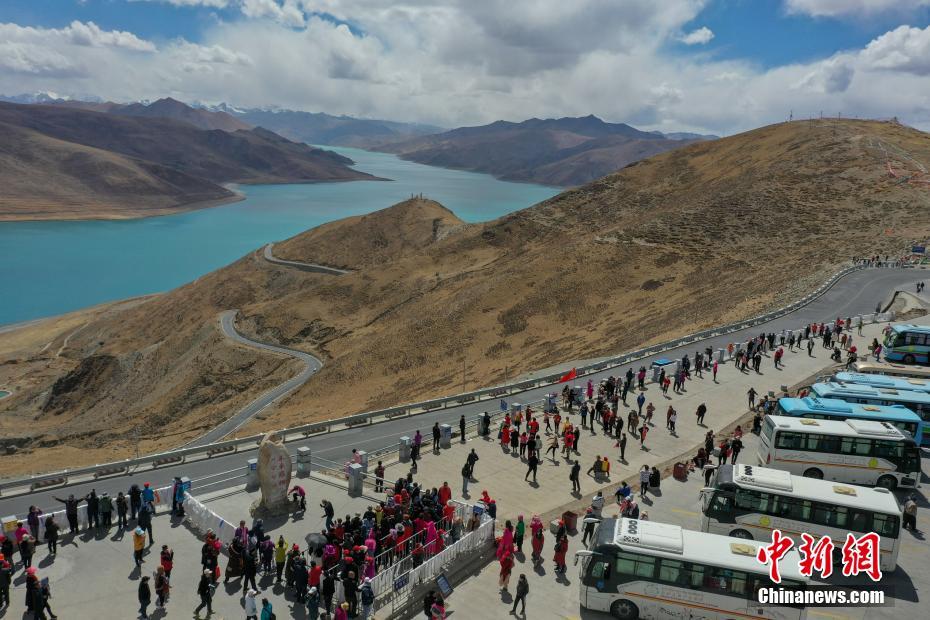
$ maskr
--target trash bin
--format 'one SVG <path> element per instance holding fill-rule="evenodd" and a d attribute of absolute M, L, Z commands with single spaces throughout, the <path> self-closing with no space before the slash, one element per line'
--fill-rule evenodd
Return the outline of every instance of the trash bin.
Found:
<path fill-rule="evenodd" d="M 553 413 L 557 412 L 557 403 L 558 393 L 548 393 L 545 398 L 545 405 L 544 412 Z"/>
<path fill-rule="evenodd" d="M 577 526 L 578 514 L 572 511 L 565 511 L 562 515 L 562 519 L 564 522 L 567 530 L 571 532 L 577 532 Z"/>
<path fill-rule="evenodd" d="M 678 480 L 682 481 L 686 481 L 688 476 L 688 467 L 686 463 L 682 462 L 677 462 L 673 468 L 673 477 Z"/>

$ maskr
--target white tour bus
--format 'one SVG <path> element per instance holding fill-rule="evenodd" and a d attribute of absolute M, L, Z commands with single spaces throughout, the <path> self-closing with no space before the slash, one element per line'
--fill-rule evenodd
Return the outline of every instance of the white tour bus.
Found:
<path fill-rule="evenodd" d="M 919 450 L 913 438 L 886 422 L 850 419 L 844 421 L 775 416 L 767 416 L 763 422 L 758 455 L 758 464 L 813 478 L 865 485 L 877 485 L 893 490 L 899 486 L 915 488 L 919 478 L 921 462 Z"/>
<path fill-rule="evenodd" d="M 769 567 L 756 559 L 758 549 L 764 543 L 687 530 L 675 525 L 631 519 L 606 518 L 600 522 L 588 549 L 575 553 L 575 562 L 582 558 L 580 573 L 580 603 L 583 608 L 610 613 L 621 620 L 657 618 L 668 619 L 673 618 L 701 620 L 767 618 L 783 620 L 799 620 L 806 617 L 804 606 L 761 606 L 757 601 L 758 588 L 804 589 L 809 581 L 799 573 L 797 549 L 793 549 L 778 563 L 782 582 L 776 586 L 769 578 Z"/>
<path fill-rule="evenodd" d="M 711 486 L 702 490 L 702 531 L 770 542 L 772 529 L 778 529 L 798 545 L 802 544 L 801 533 L 808 533 L 816 539 L 829 535 L 835 545 L 834 555 L 839 556 L 848 532 L 858 536 L 872 531 L 880 535 L 880 551 L 882 571 L 895 571 L 900 542 L 901 510 L 892 493 L 881 487 L 871 488 L 860 486 L 845 485 L 792 475 L 788 472 L 749 465 L 721 465 Z"/>

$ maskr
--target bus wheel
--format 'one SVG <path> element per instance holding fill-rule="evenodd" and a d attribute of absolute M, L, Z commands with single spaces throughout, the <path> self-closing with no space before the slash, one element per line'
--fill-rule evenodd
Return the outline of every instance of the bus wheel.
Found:
<path fill-rule="evenodd" d="M 915 360 L 914 356 L 910 354 L 906 354 L 903 359 L 904 364 L 914 364 Z"/>
<path fill-rule="evenodd" d="M 613 603 L 611 607 L 611 614 L 616 618 L 623 620 L 636 620 L 639 616 L 639 611 L 637 606 L 632 602 L 624 598 Z"/>
<path fill-rule="evenodd" d="M 822 480 L 824 476 L 822 471 L 816 468 L 811 468 L 804 471 L 803 476 L 805 477 Z"/>
<path fill-rule="evenodd" d="M 736 538 L 749 540 L 753 539 L 752 535 L 747 531 L 743 529 L 739 529 L 732 531 L 729 535 Z"/>
<path fill-rule="evenodd" d="M 894 491 L 897 486 L 897 480 L 893 476 L 887 475 L 882 475 L 877 481 L 877 486 L 884 488 L 890 491 Z"/>

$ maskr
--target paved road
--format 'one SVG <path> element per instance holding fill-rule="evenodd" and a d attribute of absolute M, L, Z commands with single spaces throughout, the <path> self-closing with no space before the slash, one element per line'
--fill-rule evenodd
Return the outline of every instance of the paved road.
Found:
<path fill-rule="evenodd" d="M 234 415 L 204 435 L 187 445 L 191 447 L 217 442 L 240 427 L 268 406 L 280 398 L 301 386 L 323 367 L 321 360 L 308 353 L 284 347 L 251 340 L 238 333 L 235 328 L 235 319 L 239 310 L 228 310 L 220 314 L 220 323 L 223 334 L 228 338 L 242 345 L 296 358 L 304 362 L 304 369 L 297 375 L 258 397 Z"/>
<path fill-rule="evenodd" d="M 343 275 L 352 272 L 349 270 L 344 270 L 332 267 L 316 264 L 285 260 L 274 257 L 273 250 L 274 243 L 269 243 L 264 247 L 263 256 L 265 260 L 277 265 L 294 268 L 305 271 L 334 275 Z"/>
<path fill-rule="evenodd" d="M 919 280 L 930 279 L 930 274 L 912 269 L 873 269 L 853 272 L 840 280 L 821 297 L 803 308 L 769 323 L 726 335 L 714 337 L 663 353 L 636 363 L 648 366 L 652 359 L 662 357 L 674 359 L 709 346 L 716 348 L 768 331 L 797 328 L 811 322 L 872 313 L 877 304 L 890 298 L 895 290 L 915 291 L 914 284 Z M 346 461 L 354 448 L 371 451 L 395 444 L 402 435 L 412 436 L 417 428 L 426 435 L 434 422 L 456 424 L 462 414 L 471 419 L 495 407 L 494 400 L 466 404 L 412 417 L 401 418 L 370 426 L 360 426 L 287 444 L 292 452 L 300 446 L 310 446 L 313 455 L 336 462 Z M 170 484 L 174 476 L 188 476 L 194 480 L 209 475 L 232 470 L 245 472 L 246 460 L 254 457 L 256 450 L 243 451 L 206 460 L 166 467 L 143 473 L 139 477 L 157 486 Z M 112 493 L 128 488 L 130 483 L 126 476 L 80 484 L 63 489 L 41 490 L 25 496 L 0 499 L 0 515 L 24 514 L 32 503 L 44 509 L 61 507 L 51 498 L 54 494 L 60 497 L 72 492 L 76 495 L 88 493 L 91 488 Z M 543 398 L 553 387 L 541 387 L 508 397 L 514 402 L 532 402 Z M 618 368 L 590 375 L 596 381 L 610 374 L 618 374 Z M 332 412 L 334 417 L 349 412 Z M 221 484 L 210 489 L 222 488 Z"/>

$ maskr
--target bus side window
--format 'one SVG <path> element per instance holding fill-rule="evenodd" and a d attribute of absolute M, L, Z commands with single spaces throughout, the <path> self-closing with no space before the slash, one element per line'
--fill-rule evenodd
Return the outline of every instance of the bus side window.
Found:
<path fill-rule="evenodd" d="M 849 513 L 848 529 L 852 531 L 861 532 L 865 532 L 868 524 L 868 514 L 861 511 L 853 509 Z"/>
<path fill-rule="evenodd" d="M 841 447 L 839 452 L 847 455 L 854 454 L 854 445 L 853 438 L 849 437 L 845 437 L 841 439 Z"/>
<path fill-rule="evenodd" d="M 618 574 L 631 575 L 635 575 L 635 556 L 624 553 L 620 553 L 617 557 L 615 567 Z"/>
<path fill-rule="evenodd" d="M 704 587 L 704 580 L 705 568 L 703 565 L 691 564 L 688 570 L 688 584 L 691 589 L 698 589 Z"/>
<path fill-rule="evenodd" d="M 815 523 L 832 527 L 837 525 L 836 512 L 836 507 L 829 504 L 823 504 L 819 502 L 814 504 L 814 514 L 811 520 Z"/>
<path fill-rule="evenodd" d="M 722 593 L 729 594 L 744 595 L 747 591 L 747 574 L 740 571 L 735 571 L 728 569 L 716 567 L 710 567 L 710 574 L 704 579 L 705 587 Z"/>
<path fill-rule="evenodd" d="M 841 448 L 840 445 L 840 437 L 825 435 L 819 435 L 819 450 L 826 453 L 839 453 Z"/>
<path fill-rule="evenodd" d="M 878 440 L 874 442 L 874 452 L 876 456 L 892 459 L 897 458 L 899 459 L 903 457 L 903 444 L 900 442 L 894 442 Z M 911 435 L 916 435 L 916 428 L 912 431 L 908 431 Z"/>
<path fill-rule="evenodd" d="M 801 437 L 798 433 L 796 433 L 785 431 L 778 434 L 776 438 L 776 447 L 782 449 L 798 449 Z"/>
<path fill-rule="evenodd" d="M 807 500 L 803 500 L 786 496 L 778 496 L 778 508 L 777 513 L 784 518 L 809 521 L 811 510 L 811 503 Z"/>
<path fill-rule="evenodd" d="M 610 566 L 608 562 L 599 561 L 594 563 L 591 572 L 591 576 L 595 579 L 608 579 L 610 574 Z"/>
<path fill-rule="evenodd" d="M 810 451 L 819 451 L 821 443 L 822 436 L 817 434 L 808 434 L 803 440 L 803 449 Z"/>
<path fill-rule="evenodd" d="M 898 538 L 899 532 L 899 517 L 892 515 L 888 515 L 873 513 L 873 523 L 872 530 L 881 536 L 893 538 Z"/>
<path fill-rule="evenodd" d="M 873 442 L 871 439 L 867 439 L 857 438 L 854 443 L 854 454 L 860 456 L 868 456 L 871 452 L 873 448 Z"/>
<path fill-rule="evenodd" d="M 688 585 L 686 584 L 682 584 L 683 570 L 682 572 L 683 562 L 666 559 L 661 559 L 658 578 L 661 581 L 677 585 Z"/>
<path fill-rule="evenodd" d="M 709 512 L 715 515 L 729 515 L 733 509 L 733 497 L 728 494 L 718 492 L 714 494 L 711 504 Z"/>

